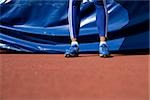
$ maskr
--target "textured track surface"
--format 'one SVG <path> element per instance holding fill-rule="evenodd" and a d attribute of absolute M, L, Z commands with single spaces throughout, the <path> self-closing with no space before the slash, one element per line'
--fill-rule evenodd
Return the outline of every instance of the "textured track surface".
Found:
<path fill-rule="evenodd" d="M 148 63 L 149 55 L 112 55 L 115 57 L 109 58 L 101 58 L 94 54 L 83 54 L 76 58 L 66 58 L 62 55 L 42 54 L 0 54 L 0 83 L 1 87 L 0 96 L 0 100 L 148 100 Z"/>

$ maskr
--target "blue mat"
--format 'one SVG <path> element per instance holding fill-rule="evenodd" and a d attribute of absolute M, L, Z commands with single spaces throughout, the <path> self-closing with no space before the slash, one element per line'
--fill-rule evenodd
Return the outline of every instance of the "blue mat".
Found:
<path fill-rule="evenodd" d="M 0 49 L 6 49 L 24 52 L 39 53 L 64 53 L 69 46 L 70 42 L 68 26 L 67 12 L 68 8 L 68 0 L 64 0 L 60 1 L 56 0 L 12 0 L 9 2 L 5 2 L 5 0 L 2 0 L 0 5 L 1 9 L 0 20 Z M 110 0 L 107 4 L 108 12 L 109 16 L 108 31 L 108 44 L 110 48 L 110 51 L 130 50 L 145 49 L 149 49 L 149 8 L 148 1 L 130 1 Z M 97 28 L 95 20 L 95 9 L 93 3 L 86 3 L 81 5 L 81 25 L 79 42 L 80 44 L 80 52 L 86 53 L 91 52 L 98 52 L 98 41 L 99 41 Z"/>

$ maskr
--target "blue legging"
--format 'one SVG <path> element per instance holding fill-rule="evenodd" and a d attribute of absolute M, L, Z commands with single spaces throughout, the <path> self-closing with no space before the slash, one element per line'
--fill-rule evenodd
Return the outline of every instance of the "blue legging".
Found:
<path fill-rule="evenodd" d="M 72 38 L 77 38 L 79 34 L 80 26 L 80 7 L 82 0 L 69 0 L 69 4 L 68 17 L 69 24 L 70 36 Z M 98 29 L 99 35 L 100 36 L 106 36 L 107 32 L 107 11 L 105 3 L 106 0 L 95 0 L 93 1 L 96 9 L 96 21 Z"/>

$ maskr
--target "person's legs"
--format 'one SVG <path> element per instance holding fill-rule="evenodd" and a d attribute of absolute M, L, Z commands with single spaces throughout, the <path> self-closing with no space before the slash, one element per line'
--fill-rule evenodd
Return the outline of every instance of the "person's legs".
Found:
<path fill-rule="evenodd" d="M 66 49 L 65 57 L 73 57 L 78 56 L 79 49 L 78 45 L 77 38 L 79 34 L 80 26 L 80 7 L 82 0 L 69 0 L 69 4 L 68 17 L 69 27 L 71 42 L 71 46 L 67 51 Z"/>
<path fill-rule="evenodd" d="M 83 0 L 69 0 L 69 7 L 68 18 L 69 24 L 70 36 L 72 43 L 71 42 L 71 47 L 66 51 L 65 56 L 66 57 L 73 57 L 78 56 L 79 49 L 78 45 L 77 38 L 79 34 L 80 22 L 80 5 L 82 1 Z M 96 9 L 96 18 L 98 29 L 99 34 L 100 38 L 100 43 L 99 50 L 100 56 L 105 57 L 109 55 L 109 52 L 108 47 L 105 41 L 105 37 L 107 33 L 107 13 L 106 13 L 107 11 L 105 7 L 104 0 L 94 0 L 94 2 Z"/>
<path fill-rule="evenodd" d="M 94 0 L 94 4 L 96 9 L 96 21 L 97 25 L 100 38 L 99 52 L 100 56 L 105 57 L 107 57 L 109 54 L 108 45 L 106 43 L 107 27 L 107 11 L 106 4 L 106 0 Z"/>

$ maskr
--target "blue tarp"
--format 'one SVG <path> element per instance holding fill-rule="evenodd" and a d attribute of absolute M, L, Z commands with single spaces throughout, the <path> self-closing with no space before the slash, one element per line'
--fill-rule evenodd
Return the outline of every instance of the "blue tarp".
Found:
<path fill-rule="evenodd" d="M 0 11 L 0 48 L 14 50 L 16 51 L 40 53 L 64 53 L 69 46 L 70 42 L 68 26 L 67 11 L 68 13 L 68 0 L 10 0 L 8 3 L 7 0 L 1 0 Z M 110 48 L 110 51 L 115 51 L 126 50 L 149 49 L 149 1 L 141 1 L 133 0 L 129 1 L 121 0 L 108 0 L 107 5 L 109 18 L 108 25 L 108 44 Z M 99 42 L 97 27 L 95 21 L 95 9 L 93 3 L 85 3 L 81 5 L 81 23 L 79 43 L 80 43 L 80 52 L 98 52 L 98 40 Z"/>

